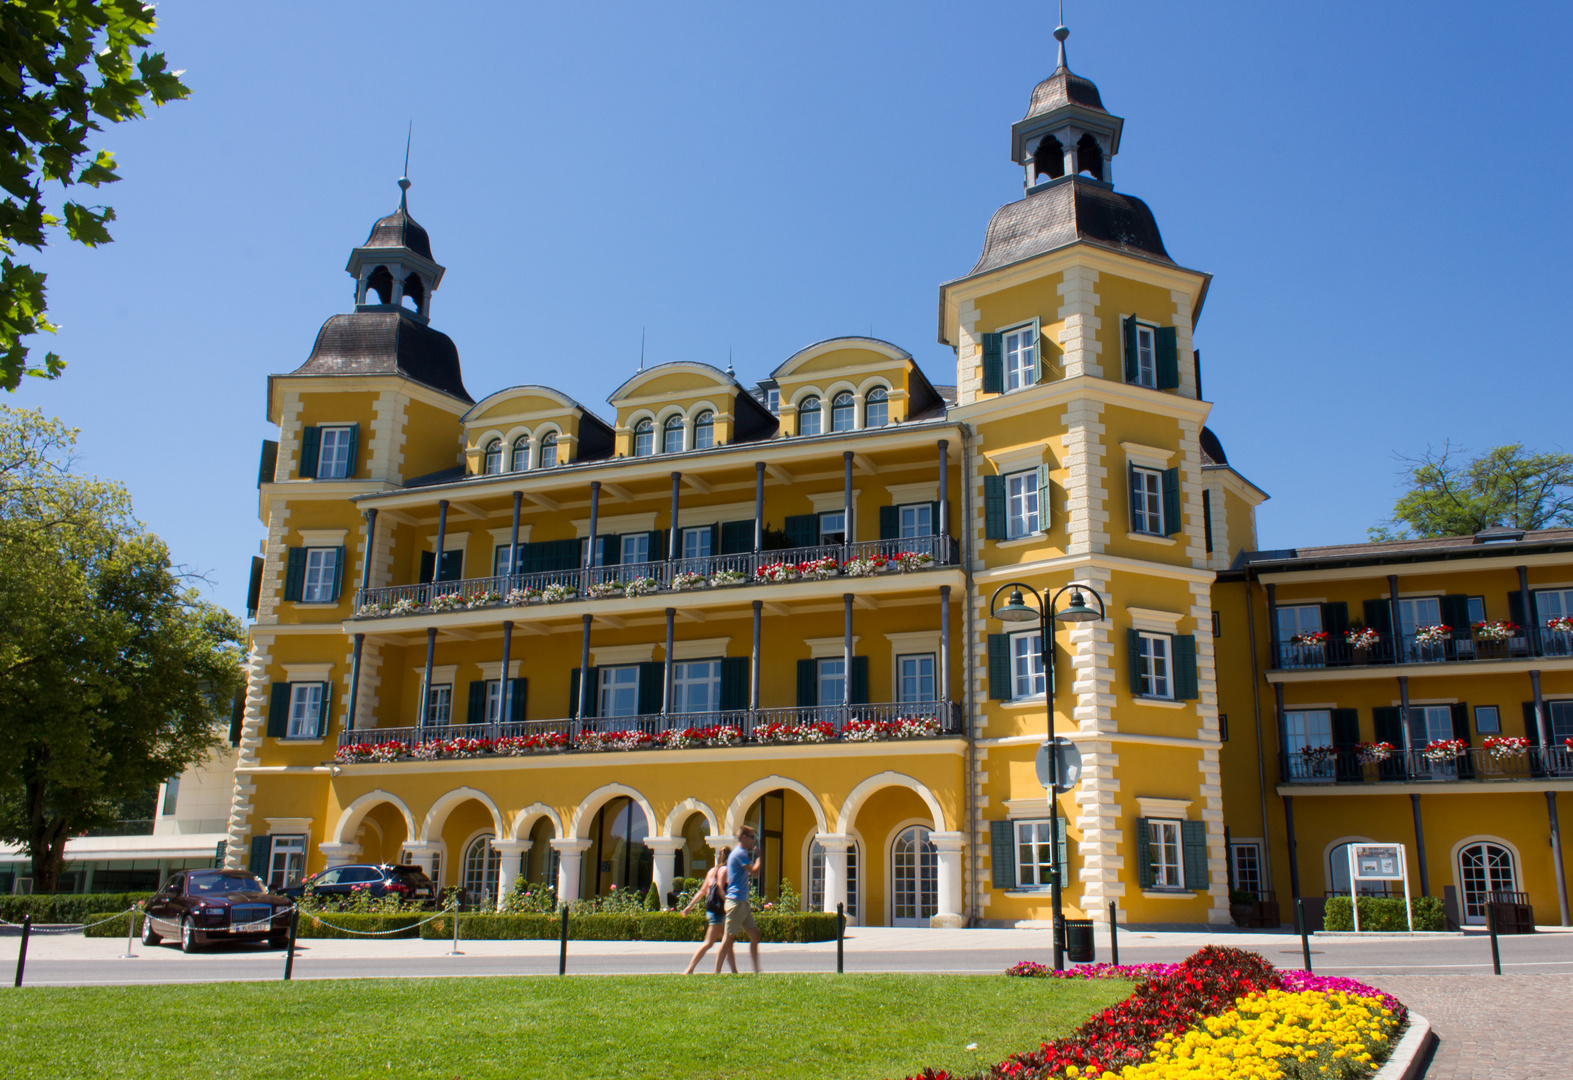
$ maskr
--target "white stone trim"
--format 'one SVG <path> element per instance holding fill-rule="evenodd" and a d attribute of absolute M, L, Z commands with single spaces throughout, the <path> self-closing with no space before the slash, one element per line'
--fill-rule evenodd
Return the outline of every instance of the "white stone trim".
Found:
<path fill-rule="evenodd" d="M 592 663 L 595 667 L 624 665 L 653 661 L 656 643 L 651 642 L 638 644 L 596 647 L 591 648 Z"/>
<path fill-rule="evenodd" d="M 1193 800 L 1138 796 L 1136 800 L 1140 816 L 1146 818 L 1156 818 L 1168 820 L 1186 820 Z"/>
<path fill-rule="evenodd" d="M 706 659 L 726 656 L 729 645 L 732 638 L 728 636 L 700 639 L 674 641 L 672 652 L 672 659 L 678 661 Z"/>
<path fill-rule="evenodd" d="M 810 658 L 815 659 L 835 659 L 842 658 L 844 654 L 844 636 L 839 636 L 822 638 L 804 639 L 810 650 Z M 854 655 L 861 636 L 854 635 L 852 639 Z"/>
<path fill-rule="evenodd" d="M 335 665 L 331 663 L 295 664 L 284 664 L 285 681 L 293 683 L 325 682 L 331 680 L 331 673 Z"/>

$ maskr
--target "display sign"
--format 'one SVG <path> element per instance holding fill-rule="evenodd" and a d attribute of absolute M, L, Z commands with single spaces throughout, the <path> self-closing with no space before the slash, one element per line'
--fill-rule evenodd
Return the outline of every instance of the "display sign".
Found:
<path fill-rule="evenodd" d="M 1079 781 L 1082 770 L 1081 755 L 1075 744 L 1067 738 L 1059 737 L 1053 742 L 1059 769 L 1059 783 L 1056 788 L 1056 793 L 1064 793 L 1072 789 Z M 1036 769 L 1039 782 L 1046 790 L 1050 788 L 1053 777 L 1050 759 L 1050 744 L 1045 742 L 1040 745 L 1036 760 Z"/>
<path fill-rule="evenodd" d="M 1351 890 L 1352 919 L 1355 932 L 1359 933 L 1359 885 L 1363 882 L 1380 882 L 1403 881 L 1405 908 L 1410 933 L 1413 933 L 1413 920 L 1404 844 L 1352 843 L 1347 846 Z"/>

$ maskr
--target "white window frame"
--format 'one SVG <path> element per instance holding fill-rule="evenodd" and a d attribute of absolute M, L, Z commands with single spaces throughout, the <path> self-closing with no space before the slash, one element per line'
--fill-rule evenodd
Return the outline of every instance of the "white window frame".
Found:
<path fill-rule="evenodd" d="M 1137 352 L 1135 385 L 1156 389 L 1156 326 L 1136 321 Z"/>
<path fill-rule="evenodd" d="M 338 547 L 325 548 L 307 548 L 304 573 L 301 588 L 301 603 L 333 603 L 332 594 L 338 571 Z"/>
<path fill-rule="evenodd" d="M 529 471 L 530 443 L 529 434 L 524 434 L 515 439 L 510 448 L 510 471 L 515 472 Z"/>
<path fill-rule="evenodd" d="M 872 387 L 865 396 L 864 411 L 864 429 L 882 428 L 889 425 L 889 391 L 883 387 Z M 874 412 L 876 405 L 880 410 L 877 421 Z"/>
<path fill-rule="evenodd" d="M 858 418 L 856 397 L 849 391 L 839 391 L 832 398 L 830 408 L 830 431 L 834 433 L 856 430 Z M 846 426 L 840 426 L 837 414 L 842 414 L 847 421 Z"/>
<path fill-rule="evenodd" d="M 558 463 L 559 441 L 556 433 L 549 433 L 541 438 L 539 453 L 539 467 L 544 469 L 555 467 Z"/>
<path fill-rule="evenodd" d="M 844 510 L 839 510 L 822 512 L 818 515 L 819 523 L 819 546 L 830 546 L 847 543 L 846 530 L 846 515 Z M 827 519 L 840 519 L 840 528 L 827 528 Z M 828 540 L 827 536 L 840 535 L 844 539 L 837 541 Z"/>
<path fill-rule="evenodd" d="M 695 418 L 694 425 L 693 448 L 698 449 L 712 448 L 715 444 L 714 433 L 714 412 L 710 410 L 703 410 Z"/>
<path fill-rule="evenodd" d="M 1041 494 L 1038 490 L 1038 474 L 1036 469 L 1005 474 L 1007 521 L 1007 537 L 1013 539 L 1034 535 L 1040 531 L 1041 515 Z"/>
<path fill-rule="evenodd" d="M 681 415 L 674 415 L 663 422 L 661 430 L 661 450 L 662 454 L 681 453 L 687 448 L 686 423 Z M 676 436 L 676 446 L 673 445 L 673 435 Z"/>
<path fill-rule="evenodd" d="M 320 479 L 337 479 L 348 478 L 349 455 L 354 436 L 354 427 L 346 425 L 333 425 L 319 427 L 319 452 L 316 475 Z"/>
<path fill-rule="evenodd" d="M 1230 857 L 1235 888 L 1253 892 L 1262 892 L 1262 870 L 1263 866 L 1261 844 L 1256 841 L 1232 841 L 1230 845 Z M 1242 868 L 1240 854 L 1249 851 L 1252 863 L 1250 870 L 1254 883 L 1249 886 L 1242 883 Z"/>
<path fill-rule="evenodd" d="M 483 475 L 500 475 L 502 471 L 503 450 L 501 438 L 489 440 L 483 452 Z"/>
<path fill-rule="evenodd" d="M 768 410 L 774 415 L 779 415 L 780 409 L 780 391 L 778 387 L 770 387 L 765 389 L 765 404 Z"/>
<path fill-rule="evenodd" d="M 1023 389 L 1037 384 L 1032 377 L 1037 368 L 1036 362 L 1038 330 L 1036 321 L 1001 331 L 1001 359 L 1003 367 L 1003 386 L 1006 393 Z"/>
<path fill-rule="evenodd" d="M 638 716 L 639 665 L 619 665 L 598 668 L 598 703 L 597 716 L 604 718 L 622 718 Z M 612 711 L 617 699 L 626 694 L 631 696 L 631 708 L 625 712 Z"/>
<path fill-rule="evenodd" d="M 816 694 L 819 705 L 823 707 L 834 707 L 846 704 L 849 692 L 849 680 L 844 657 L 820 658 L 816 662 Z M 835 694 L 828 693 L 829 689 L 840 685 L 840 692 Z"/>
<path fill-rule="evenodd" d="M 1287 604 L 1276 607 L 1277 625 L 1276 629 L 1278 641 L 1286 644 L 1292 637 L 1309 632 L 1320 632 L 1323 628 L 1321 622 L 1322 610 L 1320 604 Z M 1315 612 L 1314 621 L 1307 614 L 1308 612 Z"/>
<path fill-rule="evenodd" d="M 1135 465 L 1130 470 L 1133 487 L 1132 496 L 1132 531 L 1148 535 L 1166 536 L 1163 512 L 1163 471 Z M 1138 496 L 1141 502 L 1138 506 Z"/>
<path fill-rule="evenodd" d="M 451 682 L 429 685 L 427 695 L 427 714 L 425 720 L 426 726 L 449 726 L 452 722 L 452 694 L 453 688 Z"/>
<path fill-rule="evenodd" d="M 1149 831 L 1148 842 L 1149 864 L 1152 870 L 1153 889 L 1162 890 L 1184 891 L 1184 862 L 1182 828 L 1179 820 L 1148 818 L 1147 822 Z M 1168 857 L 1172 854 L 1172 863 Z"/>
<path fill-rule="evenodd" d="M 300 883 L 304 876 L 307 835 L 275 835 L 270 837 L 269 858 L 267 883 L 270 889 L 288 888 Z"/>
<path fill-rule="evenodd" d="M 1173 635 L 1147 631 L 1137 631 L 1142 669 L 1143 688 L 1139 696 L 1164 700 L 1175 700 L 1175 680 Z"/>
<path fill-rule="evenodd" d="M 824 902 L 825 856 L 824 847 L 816 840 L 810 841 L 807 907 L 808 911 L 822 911 Z M 856 918 L 858 909 L 858 859 L 859 843 L 853 842 L 847 849 L 846 913 L 849 918 Z"/>
<path fill-rule="evenodd" d="M 722 664 L 719 658 L 673 662 L 673 712 L 681 714 L 715 712 L 720 711 L 721 674 Z M 704 686 L 708 702 L 704 708 L 690 707 L 695 704 L 692 699 L 694 689 Z"/>
<path fill-rule="evenodd" d="M 1046 695 L 1047 675 L 1043 659 L 1042 628 L 1034 628 L 1008 635 L 1012 700 L 1030 700 Z"/>
<path fill-rule="evenodd" d="M 901 704 L 918 704 L 936 701 L 938 694 L 937 668 L 935 655 L 931 652 L 902 654 L 896 657 L 897 681 L 897 702 Z M 908 693 L 908 662 L 913 662 L 916 672 L 910 677 L 916 683 L 916 697 Z M 926 681 L 930 692 L 924 697 L 923 686 Z M 927 660 L 927 674 L 922 670 Z"/>
<path fill-rule="evenodd" d="M 825 406 L 822 398 L 815 395 L 809 395 L 802 400 L 797 409 L 797 426 L 798 434 L 806 436 L 820 435 L 824 430 L 824 416 Z M 813 430 L 806 430 L 806 417 L 813 417 Z"/>
<path fill-rule="evenodd" d="M 634 457 L 642 457 L 653 456 L 655 451 L 655 426 L 653 420 L 647 417 L 635 423 L 633 431 L 632 452 Z"/>
<path fill-rule="evenodd" d="M 704 526 L 683 528 L 681 535 L 682 559 L 689 560 L 707 558 L 715 554 L 711 549 L 713 535 L 711 526 Z M 696 550 L 702 546 L 704 550 Z"/>
<path fill-rule="evenodd" d="M 285 737 L 292 739 L 314 739 L 319 737 L 317 731 L 321 712 L 323 695 L 327 692 L 327 684 L 322 682 L 290 683 L 289 710 Z"/>
<path fill-rule="evenodd" d="M 494 898 L 501 867 L 501 856 L 494 845 L 495 835 L 488 830 L 473 838 L 465 847 L 460 870 L 461 887 L 471 894 Z M 476 884 L 480 884 L 480 888 L 472 888 Z"/>
<path fill-rule="evenodd" d="M 927 501 L 919 503 L 898 505 L 898 537 L 902 539 L 925 537 L 933 534 L 933 505 Z M 909 513 L 913 519 L 910 525 L 908 518 Z"/>
<path fill-rule="evenodd" d="M 620 563 L 624 565 L 644 564 L 650 562 L 649 551 L 650 534 L 641 532 L 624 534 L 619 539 L 619 551 Z"/>
<path fill-rule="evenodd" d="M 1054 821 L 1050 819 L 1011 821 L 1016 865 L 1017 889 L 1034 890 L 1051 888 L 1055 857 Z M 1023 860 L 1024 849 L 1031 853 L 1034 861 L 1028 862 Z"/>
<path fill-rule="evenodd" d="M 504 681 L 500 679 L 490 679 L 485 681 L 485 699 L 483 721 L 487 723 L 497 723 L 501 721 L 501 709 L 504 685 Z"/>

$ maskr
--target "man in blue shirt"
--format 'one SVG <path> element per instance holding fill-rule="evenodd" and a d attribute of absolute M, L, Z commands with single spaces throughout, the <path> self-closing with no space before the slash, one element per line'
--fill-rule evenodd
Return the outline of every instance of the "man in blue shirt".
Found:
<path fill-rule="evenodd" d="M 745 825 L 739 831 L 739 842 L 728 858 L 724 874 L 725 909 L 722 945 L 717 957 L 715 972 L 720 974 L 725 963 L 731 963 L 733 972 L 737 970 L 734 955 L 736 939 L 746 933 L 750 942 L 750 955 L 755 973 L 760 971 L 758 946 L 760 941 L 760 933 L 753 917 L 750 902 L 751 877 L 761 871 L 761 858 L 757 848 L 757 838 L 753 829 Z"/>

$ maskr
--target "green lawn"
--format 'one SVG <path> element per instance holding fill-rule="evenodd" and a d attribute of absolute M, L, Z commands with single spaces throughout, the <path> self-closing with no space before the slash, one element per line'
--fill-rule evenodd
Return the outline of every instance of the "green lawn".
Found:
<path fill-rule="evenodd" d="M 676 976 L 350 980 L 0 991 L 0 1072 L 7 1077 L 103 1077 L 111 1080 L 207 1078 L 433 1078 L 437 1080 L 616 1077 L 879 1080 L 900 1078 L 927 1065 L 968 1072 L 1075 1027 L 1086 1015 L 1130 993 L 1128 982 L 965 976 L 771 974 L 719 977 Z"/>

